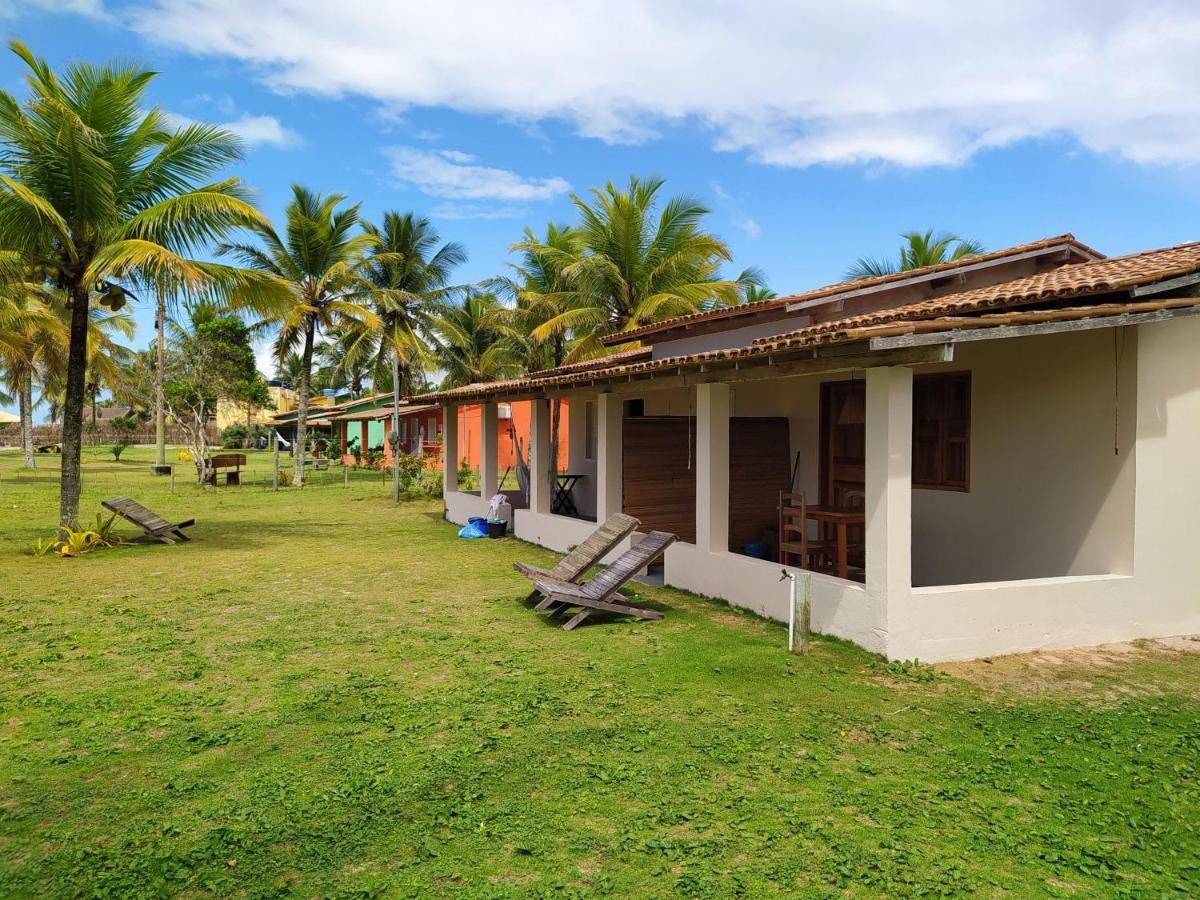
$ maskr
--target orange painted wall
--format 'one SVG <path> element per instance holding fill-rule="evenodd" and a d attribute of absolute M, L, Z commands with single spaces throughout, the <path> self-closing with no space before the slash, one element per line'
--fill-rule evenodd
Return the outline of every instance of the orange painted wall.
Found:
<path fill-rule="evenodd" d="M 532 410 L 530 400 L 510 403 L 511 418 L 498 420 L 497 442 L 498 456 L 498 469 L 501 474 L 509 466 L 515 466 L 516 455 L 513 438 L 514 432 L 520 443 L 527 462 L 529 457 L 529 438 Z M 460 460 L 465 459 L 470 467 L 478 469 L 481 459 L 481 406 L 475 405 L 459 407 L 458 452 Z M 565 468 L 568 457 L 568 401 L 562 400 L 559 427 L 558 461 L 560 470 Z"/>
<path fill-rule="evenodd" d="M 519 439 L 527 462 L 529 455 L 529 436 L 533 404 L 529 400 L 510 404 L 511 418 L 497 420 L 498 473 L 503 473 L 506 468 L 515 467 L 516 455 L 513 434 Z M 474 405 L 458 407 L 458 453 L 460 461 L 465 459 L 469 467 L 478 469 L 481 459 L 481 406 Z M 566 468 L 568 457 L 568 400 L 562 400 L 559 427 L 558 466 L 560 472 Z M 427 420 L 431 416 L 437 416 L 437 435 L 426 435 L 427 440 L 433 440 L 443 432 L 442 411 L 439 407 L 407 418 L 409 422 L 407 432 L 410 439 L 418 427 L 428 430 Z M 360 434 L 361 422 L 342 423 L 350 439 Z M 385 467 L 391 463 L 390 446 L 384 441 Z M 352 462 L 354 458 L 346 456 L 346 462 Z"/>

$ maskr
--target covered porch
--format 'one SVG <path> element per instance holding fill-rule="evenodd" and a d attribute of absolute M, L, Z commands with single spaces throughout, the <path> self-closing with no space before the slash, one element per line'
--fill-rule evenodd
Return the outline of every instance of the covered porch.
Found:
<path fill-rule="evenodd" d="M 776 620 L 786 617 L 787 591 L 779 582 L 782 565 L 772 551 L 766 559 L 746 554 L 747 543 L 762 543 L 778 522 L 778 494 L 790 488 L 817 506 L 857 510 L 858 531 L 850 529 L 847 572 L 793 558 L 787 568 L 807 574 L 814 627 L 895 659 L 949 660 L 1037 648 L 1075 646 L 1153 633 L 1178 612 L 1176 599 L 1165 599 L 1157 612 L 1129 611 L 1160 576 L 1144 564 L 1164 551 L 1134 529 L 1135 510 L 1154 489 L 1134 490 L 1150 463 L 1137 452 L 1161 425 L 1166 352 L 1144 362 L 1141 344 L 1167 340 L 1160 326 L 1044 334 L 1001 341 L 943 343 L 739 370 L 614 381 L 569 391 L 578 456 L 569 463 L 585 473 L 576 486 L 587 519 L 553 514 L 548 440 L 549 395 L 532 399 L 530 505 L 512 514 L 515 536 L 562 552 L 586 538 L 597 521 L 618 510 L 639 517 L 645 529 L 671 530 L 681 538 L 665 555 L 664 583 L 731 602 Z M 461 494 L 451 469 L 446 468 L 446 515 L 456 522 L 481 513 L 495 481 L 495 449 L 484 446 L 481 497 Z M 813 521 L 812 540 L 828 541 Z"/>

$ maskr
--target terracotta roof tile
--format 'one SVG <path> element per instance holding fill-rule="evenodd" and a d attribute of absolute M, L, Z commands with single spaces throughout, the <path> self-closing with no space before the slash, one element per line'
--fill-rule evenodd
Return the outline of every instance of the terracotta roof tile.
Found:
<path fill-rule="evenodd" d="M 475 399 L 523 389 L 554 387 L 568 388 L 572 385 L 697 366 L 709 363 L 760 358 L 799 348 L 864 340 L 884 327 L 941 320 L 946 330 L 1002 324 L 994 317 L 978 313 L 1017 308 L 1013 315 L 1032 321 L 1106 316 L 1184 306 L 1200 306 L 1200 298 L 1176 298 L 1165 300 L 1156 296 L 1142 303 L 1134 300 L 1046 311 L 1022 311 L 1021 307 L 1058 299 L 1098 297 L 1200 271 L 1200 242 L 1061 267 L 1051 271 L 868 314 L 853 316 L 758 340 L 750 345 L 657 359 L 642 359 L 603 367 L 563 373 L 540 379 L 520 379 L 497 383 L 470 385 L 421 397 L 425 402 Z"/>
<path fill-rule="evenodd" d="M 608 336 L 602 340 L 609 344 L 622 343 L 687 324 L 725 318 L 753 315 L 807 301 L 834 297 L 838 294 L 909 280 L 943 272 L 949 272 L 964 266 L 985 263 L 1066 244 L 1074 247 L 1093 257 L 1103 258 L 1103 254 L 1075 239 L 1073 233 L 1064 234 L 943 263 L 866 279 L 839 282 L 801 293 L 736 306 L 720 308 L 690 315 L 680 316 Z"/>
<path fill-rule="evenodd" d="M 755 340 L 754 346 L 786 347 L 802 343 L 815 343 L 841 333 L 875 324 L 926 318 L 998 307 L 1032 304 L 1062 297 L 1109 292 L 1200 270 L 1200 243 L 1190 243 L 1174 247 L 1066 266 L 994 285 L 971 289 L 911 304 L 809 326 L 776 336 Z"/>

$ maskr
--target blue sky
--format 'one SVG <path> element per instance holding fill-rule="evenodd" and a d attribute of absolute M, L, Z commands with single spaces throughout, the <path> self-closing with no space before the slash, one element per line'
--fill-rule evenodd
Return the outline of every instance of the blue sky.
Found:
<path fill-rule="evenodd" d="M 134 5 L 86 0 L 0 0 L 2 25 L 56 65 L 77 58 L 134 57 L 161 72 L 152 99 L 177 116 L 230 124 L 250 143 L 246 160 L 233 171 L 255 189 L 262 209 L 278 220 L 292 181 L 359 200 L 368 219 L 389 208 L 430 214 L 443 236 L 463 242 L 471 255 L 459 278 L 470 282 L 501 272 L 521 228 L 572 219 L 570 194 L 635 173 L 667 177 L 669 191 L 695 195 L 713 209 L 708 225 L 732 246 L 736 268 L 757 265 L 780 294 L 836 281 L 857 255 L 893 253 L 901 230 L 936 227 L 974 237 L 992 249 L 1067 231 L 1111 255 L 1196 239 L 1200 190 L 1200 100 L 1194 91 L 1200 54 L 1200 13 L 1189 2 L 985 3 L 965 21 L 957 4 L 932 2 L 913 7 L 877 0 L 824 4 L 759 0 L 733 10 L 711 3 L 582 0 L 568 7 L 540 0 L 507 5 L 451 0 L 438 4 L 150 0 Z M 0 55 L 0 85 L 21 97 L 21 64 L 8 54 Z M 150 340 L 151 313 L 138 308 L 139 346 Z"/>

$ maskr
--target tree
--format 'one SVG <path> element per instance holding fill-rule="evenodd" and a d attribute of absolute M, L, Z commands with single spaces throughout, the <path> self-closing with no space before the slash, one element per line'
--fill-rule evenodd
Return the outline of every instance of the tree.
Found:
<path fill-rule="evenodd" d="M 70 64 L 61 77 L 16 39 L 8 45 L 26 65 L 28 96 L 23 104 L 4 91 L 0 94 L 0 266 L 10 279 L 18 265 L 32 264 L 64 292 L 71 313 L 64 390 L 60 523 L 64 526 L 77 524 L 83 409 L 86 392 L 87 347 L 92 294 L 113 306 L 125 300 L 126 288 L 150 287 L 170 293 L 221 293 L 236 287 L 244 302 L 263 302 L 276 293 L 272 284 L 229 267 L 187 258 L 193 250 L 242 226 L 265 224 L 236 178 L 207 184 L 203 180 L 240 156 L 240 144 L 231 133 L 203 123 L 174 128 L 163 111 L 146 107 L 145 92 L 155 73 L 130 64 Z"/>
<path fill-rule="evenodd" d="M 285 210 L 285 235 L 281 237 L 268 222 L 254 228 L 264 247 L 247 244 L 222 244 L 218 252 L 234 256 L 245 266 L 262 272 L 288 286 L 288 302 L 262 321 L 280 328 L 275 347 L 278 360 L 299 347 L 301 360 L 298 391 L 293 486 L 303 486 L 307 433 L 307 418 L 315 340 L 319 334 L 353 322 L 364 328 L 379 328 L 379 318 L 365 305 L 378 293 L 364 275 L 367 252 L 378 246 L 378 238 L 359 229 L 359 204 L 339 209 L 346 198 L 337 194 L 323 196 L 293 184 L 293 198 Z"/>
<path fill-rule="evenodd" d="M 428 339 L 436 307 L 447 295 L 452 270 L 466 262 L 466 249 L 454 241 L 438 246 L 440 236 L 427 218 L 390 211 L 384 214 L 382 228 L 365 223 L 364 230 L 378 240 L 364 273 L 376 290 L 374 309 L 382 325 L 378 335 L 360 337 L 347 351 L 347 358 L 355 359 L 374 348 L 373 374 L 375 383 L 382 383 L 385 372 L 389 369 L 393 403 L 392 432 L 398 439 L 400 398 L 412 392 L 411 375 L 414 368 L 421 368 L 429 354 Z M 393 444 L 393 500 L 399 500 L 400 462 L 398 441 Z"/>
<path fill-rule="evenodd" d="M 38 285 L 19 282 L 10 284 L 0 298 L 0 375 L 18 401 L 20 422 L 19 429 L 25 467 L 36 468 L 32 431 L 33 383 L 50 362 L 60 357 L 66 342 L 66 331 L 61 321 L 44 301 L 45 294 Z"/>
<path fill-rule="evenodd" d="M 510 247 L 510 251 L 519 253 L 518 261 L 510 264 L 512 276 L 491 279 L 485 284 L 512 299 L 513 306 L 499 314 L 505 337 L 511 343 L 526 372 L 561 366 L 566 360 L 574 329 L 594 321 L 594 316 L 567 271 L 579 261 L 584 247 L 580 232 L 565 225 L 548 223 L 544 237 L 526 227 L 523 239 Z M 556 397 L 551 402 L 550 447 L 549 457 L 556 465 L 561 414 L 561 399 Z"/>
<path fill-rule="evenodd" d="M 445 304 L 431 323 L 431 330 L 436 340 L 435 359 L 444 373 L 442 389 L 517 376 L 521 370 L 520 360 L 514 352 L 512 344 L 505 340 L 501 321 L 504 308 L 494 294 L 470 290 L 460 304 Z"/>
<path fill-rule="evenodd" d="M 183 432 L 196 464 L 198 483 L 206 483 L 208 476 L 206 461 L 208 452 L 207 427 L 221 399 L 243 403 L 247 397 L 265 395 L 265 384 L 257 370 L 248 326 L 235 315 L 223 314 L 209 305 L 197 305 L 190 309 L 190 330 L 181 330 L 168 366 L 168 379 L 164 387 L 165 405 Z"/>
<path fill-rule="evenodd" d="M 737 280 L 720 278 L 720 266 L 732 259 L 726 243 L 701 228 L 709 209 L 686 195 L 670 198 L 659 208 L 658 195 L 664 184 L 663 179 L 631 177 L 627 189 L 619 190 L 610 182 L 602 189 L 593 189 L 590 202 L 572 194 L 579 217 L 578 231 L 583 250 L 578 259 L 565 268 L 565 273 L 580 295 L 581 305 L 570 313 L 572 327 L 580 337 L 570 356 L 581 359 L 603 354 L 598 338 L 711 306 L 736 305 L 744 288 Z"/>
<path fill-rule="evenodd" d="M 911 231 L 901 234 L 902 242 L 896 259 L 860 257 L 845 273 L 847 279 L 854 280 L 877 277 L 957 260 L 985 252 L 985 246 L 977 240 L 961 238 L 950 232 L 936 232 L 932 229 L 923 232 Z"/>

